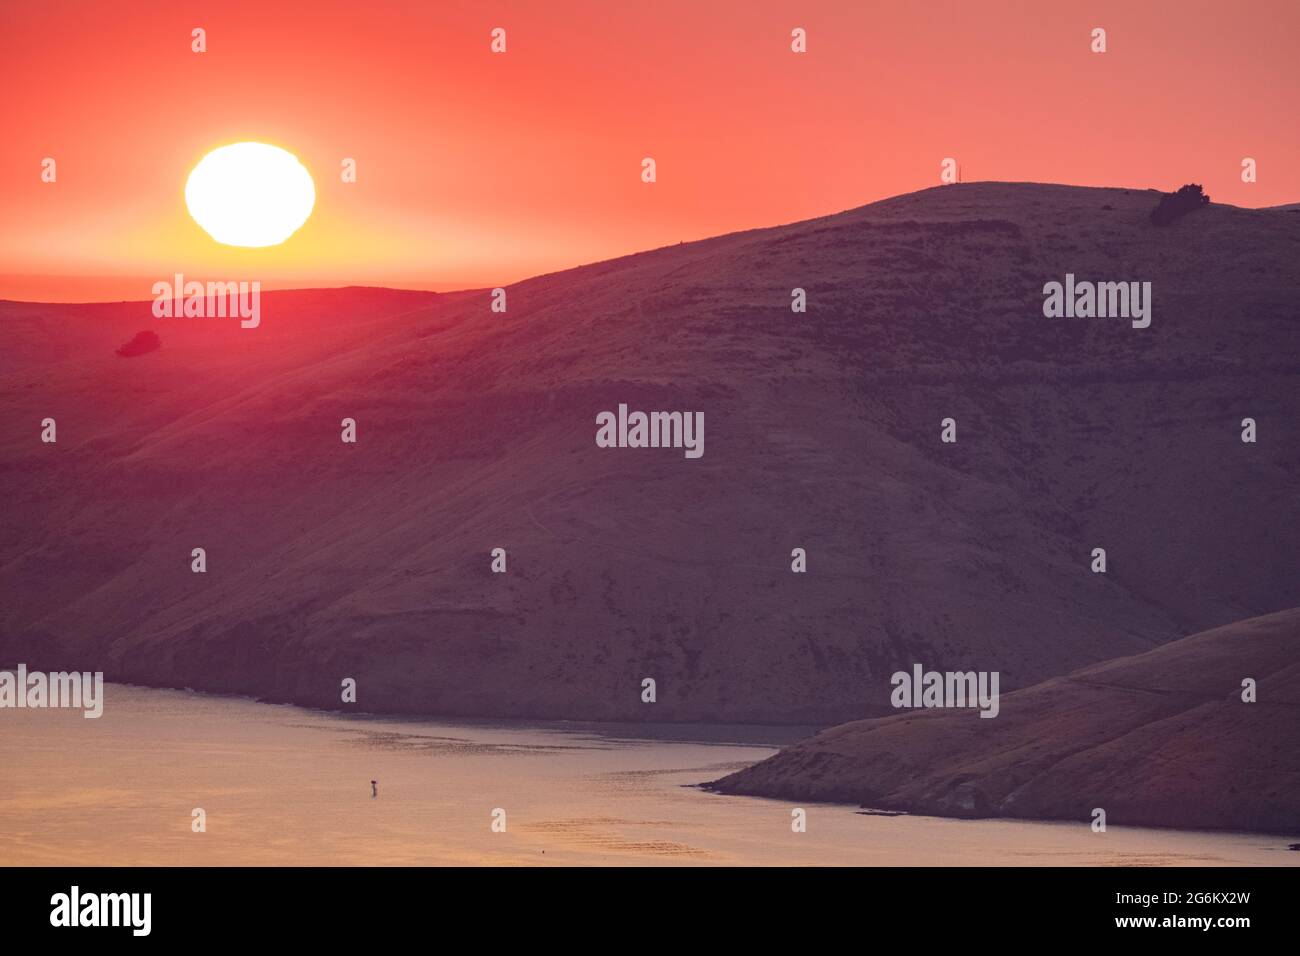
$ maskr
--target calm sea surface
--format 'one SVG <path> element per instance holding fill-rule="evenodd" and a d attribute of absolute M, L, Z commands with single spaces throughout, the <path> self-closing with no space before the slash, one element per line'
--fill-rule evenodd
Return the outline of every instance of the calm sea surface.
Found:
<path fill-rule="evenodd" d="M 799 734 L 766 728 L 682 726 L 650 728 L 353 717 L 192 693 L 107 685 L 104 717 L 87 721 L 79 711 L 7 710 L 0 712 L 0 863 L 89 865 L 284 864 L 335 865 L 404 864 L 753 864 L 970 865 L 1003 864 L 1300 864 L 1286 837 L 1112 827 L 1094 835 L 1088 825 L 869 816 L 850 806 L 807 804 L 807 833 L 792 833 L 789 802 L 713 795 L 691 787 L 763 758 Z M 205 810 L 207 832 L 191 832 L 193 809 Z M 493 810 L 505 810 L 506 832 L 492 833 Z"/>

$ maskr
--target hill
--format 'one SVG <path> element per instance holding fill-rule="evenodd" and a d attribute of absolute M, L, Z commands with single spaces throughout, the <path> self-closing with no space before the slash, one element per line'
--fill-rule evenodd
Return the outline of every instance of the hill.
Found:
<path fill-rule="evenodd" d="M 1001 670 L 1003 692 L 1235 620 L 1300 604 L 1298 471 L 1300 216 L 1211 205 L 1162 230 L 1149 225 L 1154 191 L 987 183 L 934 188 L 816 220 L 688 243 L 532 279 L 508 288 L 508 311 L 492 312 L 490 290 L 443 295 L 360 289 L 265 293 L 257 329 L 229 319 L 153 319 L 148 302 L 85 306 L 0 303 L 0 661 L 106 670 L 108 678 L 337 706 L 341 678 L 357 678 L 362 710 L 510 717 L 830 723 L 888 712 L 888 674 L 912 666 Z M 1070 273 L 1082 279 L 1152 281 L 1153 321 L 1044 318 L 1043 286 Z M 596 414 L 618 408 L 705 412 L 705 453 L 596 447 Z M 143 329 L 157 332 L 162 347 L 124 361 L 115 351 Z M 489 551 L 506 548 L 508 573 L 490 573 Z M 1258 420 L 1258 443 L 1239 441 L 1242 418 Z M 1108 573 L 1090 573 L 1092 548 L 1107 549 Z M 43 418 L 57 419 L 58 444 L 40 443 Z M 807 549 L 808 573 L 790 573 L 794 547 Z M 342 418 L 357 420 L 357 444 L 340 442 Z M 940 442 L 940 421 L 955 418 L 958 442 Z M 642 678 L 657 680 L 657 703 L 641 703 Z M 190 572 L 194 547 L 207 549 L 207 573 Z M 808 313 L 791 312 L 793 288 L 807 290 Z"/>
<path fill-rule="evenodd" d="M 1209 630 L 1142 654 L 1098 664 L 1005 696 L 997 719 L 981 719 L 975 711 L 941 710 L 915 711 L 835 727 L 711 785 L 722 792 L 810 800 L 862 803 L 874 808 L 963 817 L 1004 816 L 1091 822 L 1094 807 L 1106 810 L 1107 824 L 1300 832 L 1300 608 Z M 1256 680 L 1256 703 L 1242 702 L 1242 679 Z"/>

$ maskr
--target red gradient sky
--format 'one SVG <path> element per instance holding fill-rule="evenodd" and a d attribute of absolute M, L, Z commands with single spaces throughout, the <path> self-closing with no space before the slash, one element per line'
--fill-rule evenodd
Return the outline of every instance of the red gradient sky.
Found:
<path fill-rule="evenodd" d="M 1290 0 L 1237 3 L 1190 0 L 927 2 L 624 2 L 414 2 L 139 1 L 126 4 L 0 1 L 0 297 L 45 300 L 149 299 L 151 282 L 179 271 L 198 279 L 260 279 L 265 287 L 368 284 L 444 290 L 491 285 L 656 246 L 822 215 L 937 184 L 941 158 L 956 157 L 964 178 L 1163 188 L 1201 181 L 1215 201 L 1259 207 L 1300 200 L 1300 67 L 1296 66 L 1300 3 Z M 315 176 L 318 198 L 313 217 L 291 240 L 272 249 L 242 250 L 217 245 L 187 215 L 182 191 L 188 171 L 211 147 L 246 139 L 270 142 L 293 151 Z M 1108 29 L 1109 52 L 1091 54 L 1088 35 L 1095 25 Z M 791 54 L 788 36 L 795 25 L 808 30 L 809 53 Z M 190 30 L 200 25 L 208 32 L 208 53 L 190 52 Z M 489 52 L 489 31 L 507 28 L 508 53 Z M 41 183 L 40 163 L 48 155 L 58 162 L 58 182 Z M 357 158 L 358 183 L 340 182 L 341 158 Z M 1259 161 L 1259 182 L 1239 181 L 1245 155 Z M 639 180 L 643 156 L 657 159 L 658 183 Z"/>

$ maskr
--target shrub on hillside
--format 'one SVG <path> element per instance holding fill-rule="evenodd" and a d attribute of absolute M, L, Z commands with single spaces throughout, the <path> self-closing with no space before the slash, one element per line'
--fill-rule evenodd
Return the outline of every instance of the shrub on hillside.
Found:
<path fill-rule="evenodd" d="M 121 357 L 133 357 L 148 353 L 160 348 L 161 344 L 159 336 L 152 331 L 147 330 L 140 332 L 129 341 L 118 348 L 115 353 Z"/>
<path fill-rule="evenodd" d="M 1190 212 L 1209 204 L 1210 198 L 1203 193 L 1202 185 L 1188 183 L 1175 192 L 1163 196 L 1155 209 L 1151 212 L 1151 221 L 1158 226 L 1168 225 Z"/>

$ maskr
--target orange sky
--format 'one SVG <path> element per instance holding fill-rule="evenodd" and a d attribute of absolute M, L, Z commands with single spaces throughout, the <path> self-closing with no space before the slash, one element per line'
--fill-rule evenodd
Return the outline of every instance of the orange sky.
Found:
<path fill-rule="evenodd" d="M 145 0 L 125 4 L 0 1 L 0 297 L 48 300 L 149 299 L 151 282 L 180 271 L 193 278 L 260 279 L 264 287 L 359 284 L 448 289 L 508 283 L 530 275 L 689 239 L 816 216 L 936 184 L 942 157 L 957 158 L 964 178 L 1166 188 L 1201 181 L 1214 200 L 1256 207 L 1300 200 L 1300 68 L 1295 64 L 1300 2 L 1090 1 L 834 2 L 563 0 L 497 2 L 225 0 L 221 3 Z M 317 206 L 307 225 L 279 248 L 244 250 L 219 246 L 188 217 L 182 192 L 188 171 L 211 147 L 248 138 L 294 151 L 316 178 Z M 791 54 L 788 36 L 795 25 L 808 30 L 808 54 Z M 1088 35 L 1095 25 L 1108 29 L 1108 53 L 1091 54 Z M 488 32 L 498 25 L 508 30 L 508 53 L 491 54 Z M 208 32 L 208 53 L 190 52 L 190 31 L 200 25 Z M 358 183 L 340 182 L 341 158 L 357 158 Z M 1259 161 L 1259 182 L 1239 181 L 1245 155 Z M 658 183 L 639 181 L 643 156 L 657 159 Z M 58 182 L 41 183 L 41 160 L 57 160 Z"/>

